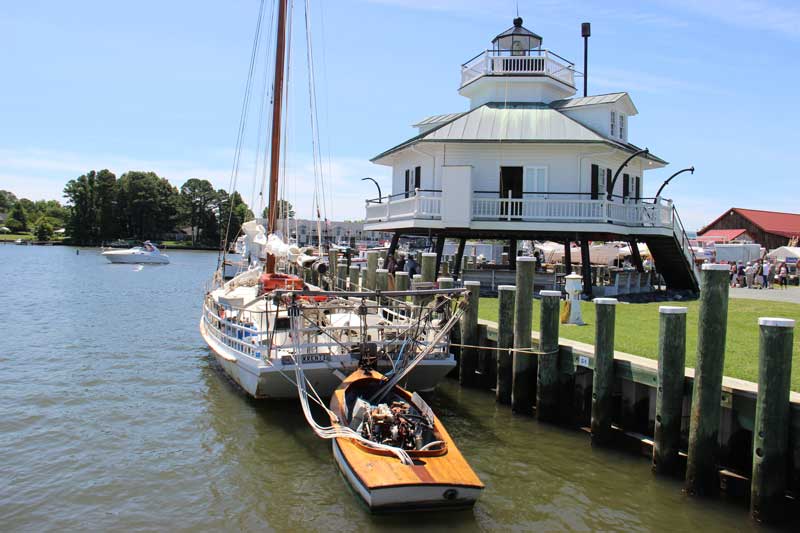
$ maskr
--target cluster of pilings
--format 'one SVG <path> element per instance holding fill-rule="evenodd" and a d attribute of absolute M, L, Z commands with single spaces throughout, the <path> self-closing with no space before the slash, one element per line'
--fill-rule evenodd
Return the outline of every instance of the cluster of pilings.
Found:
<path fill-rule="evenodd" d="M 683 476 L 687 494 L 699 496 L 715 495 L 720 489 L 720 428 L 723 374 L 728 305 L 728 265 L 705 264 L 702 269 L 696 364 L 693 381 L 685 375 L 687 307 L 661 306 L 659 312 L 658 364 L 655 385 L 655 416 L 652 425 L 652 470 L 656 475 Z M 532 337 L 535 258 L 517 257 L 516 285 L 498 286 L 498 331 L 494 346 L 479 331 L 479 282 L 463 282 L 470 291 L 470 308 L 464 313 L 454 339 L 458 360 L 457 375 L 461 386 L 494 389 L 498 403 L 509 404 L 515 413 L 534 415 L 542 422 L 558 423 L 576 418 L 569 413 L 575 386 L 564 371 L 563 351 L 559 345 L 560 291 L 540 291 L 541 305 L 538 346 L 534 347 Z M 790 463 L 790 383 L 794 320 L 762 317 L 759 321 L 759 377 L 752 442 L 752 470 L 750 478 L 750 508 L 754 519 L 775 522 L 786 518 Z M 614 345 L 616 298 L 595 298 L 596 321 L 593 360 L 584 364 L 593 365 L 590 392 L 590 429 L 592 446 L 607 446 L 615 444 L 620 429 L 614 425 L 615 396 L 620 377 L 615 375 Z M 386 252 L 368 251 L 365 269 L 351 263 L 331 250 L 328 271 L 323 275 L 310 268 L 301 269 L 305 281 L 343 290 L 386 290 L 392 282 L 385 267 Z M 419 253 L 420 273 L 410 280 L 408 273 L 397 271 L 392 278 L 396 291 L 437 283 L 442 289 L 454 286 L 453 277 L 437 275 L 449 273 L 448 262 L 436 265 L 436 253 Z M 692 381 L 687 451 L 682 450 L 682 428 L 687 382 Z"/>
<path fill-rule="evenodd" d="M 691 396 L 688 445 L 686 454 L 681 450 L 684 395 L 687 378 L 685 373 L 686 307 L 660 306 L 660 320 L 655 418 L 653 430 L 652 469 L 656 475 L 685 476 L 686 493 L 699 496 L 714 495 L 720 488 L 719 439 L 728 301 L 728 265 L 703 265 L 699 315 L 697 357 Z M 533 277 L 535 264 L 530 258 L 517 258 L 516 286 L 499 286 L 496 346 L 480 346 L 477 306 L 473 304 L 462 320 L 459 345 L 459 380 L 462 386 L 495 388 L 497 402 L 510 405 L 515 413 L 533 414 L 543 422 L 560 422 L 565 405 L 564 377 L 559 364 L 559 291 L 542 291 L 538 349 L 532 346 Z M 759 521 L 780 521 L 786 517 L 787 494 L 790 464 L 789 432 L 790 420 L 790 381 L 794 320 L 778 318 L 760 318 L 759 378 L 754 425 L 750 505 L 752 516 Z M 595 298 L 594 303 L 596 316 L 591 401 L 590 431 L 592 446 L 610 446 L 619 432 L 611 423 L 615 405 L 615 377 L 614 343 L 616 298 Z M 493 354 L 494 381 L 481 362 L 481 352 Z M 477 283 L 464 285 L 477 293 Z"/>

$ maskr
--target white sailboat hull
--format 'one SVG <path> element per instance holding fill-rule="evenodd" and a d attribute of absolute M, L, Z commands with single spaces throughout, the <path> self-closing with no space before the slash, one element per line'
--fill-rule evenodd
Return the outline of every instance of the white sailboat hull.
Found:
<path fill-rule="evenodd" d="M 214 354 L 215 359 L 224 372 L 249 395 L 258 399 L 290 399 L 297 398 L 297 388 L 294 382 L 294 369 L 293 364 L 283 365 L 279 363 L 269 364 L 259 358 L 251 357 L 235 351 L 218 340 L 208 332 L 204 319 L 200 319 L 200 333 Z M 306 377 L 324 400 L 330 397 L 344 377 L 356 369 L 357 361 L 352 358 L 348 363 L 328 361 L 304 363 L 303 368 Z M 409 389 L 420 391 L 430 390 L 455 367 L 456 363 L 452 355 L 445 359 L 423 360 L 410 374 L 406 384 Z M 378 363 L 378 370 L 384 372 L 389 371 L 390 363 L 386 361 L 382 364 Z"/>

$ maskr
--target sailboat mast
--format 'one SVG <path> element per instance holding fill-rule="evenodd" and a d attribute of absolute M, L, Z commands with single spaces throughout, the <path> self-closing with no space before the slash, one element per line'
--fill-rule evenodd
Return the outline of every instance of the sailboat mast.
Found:
<path fill-rule="evenodd" d="M 278 10 L 277 40 L 276 47 L 272 119 L 270 172 L 268 214 L 268 234 L 275 232 L 278 212 L 278 199 L 281 140 L 281 125 L 284 85 L 284 79 L 286 40 L 286 22 L 287 0 L 278 0 L 279 5 Z M 267 257 L 266 271 L 274 274 L 276 259 L 270 253 Z"/>

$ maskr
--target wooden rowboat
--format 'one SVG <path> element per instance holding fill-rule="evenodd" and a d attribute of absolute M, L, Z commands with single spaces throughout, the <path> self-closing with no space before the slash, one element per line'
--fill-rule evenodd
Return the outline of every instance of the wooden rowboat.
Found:
<path fill-rule="evenodd" d="M 350 486 L 373 512 L 392 511 L 455 509 L 472 507 L 483 489 L 483 484 L 470 467 L 439 420 L 419 395 L 395 386 L 378 405 L 371 405 L 368 399 L 387 381 L 383 375 L 372 370 L 359 369 L 348 376 L 335 391 L 330 403 L 331 409 L 342 425 L 346 425 L 372 440 L 404 449 L 413 462 L 412 466 L 404 464 L 389 450 L 372 448 L 368 444 L 344 437 L 333 438 L 333 450 L 336 462 Z"/>

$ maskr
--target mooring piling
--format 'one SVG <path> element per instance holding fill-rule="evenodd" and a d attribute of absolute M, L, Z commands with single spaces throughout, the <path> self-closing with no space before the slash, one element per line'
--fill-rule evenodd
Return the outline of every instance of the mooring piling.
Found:
<path fill-rule="evenodd" d="M 358 290 L 359 279 L 359 275 L 360 269 L 358 265 L 350 265 L 349 270 L 349 286 L 348 290 L 353 291 Z"/>
<path fill-rule="evenodd" d="M 401 291 L 407 291 L 409 288 L 409 276 L 408 272 L 400 271 L 394 273 L 395 278 L 395 282 L 396 290 Z"/>
<path fill-rule="evenodd" d="M 596 327 L 595 336 L 595 354 L 591 411 L 591 439 L 592 445 L 606 445 L 610 443 L 612 436 L 612 396 L 614 385 L 614 348 L 615 326 L 615 310 L 618 300 L 614 298 L 595 298 Z"/>
<path fill-rule="evenodd" d="M 335 290 L 338 286 L 337 276 L 338 274 L 337 266 L 338 262 L 338 251 L 332 248 L 329 248 L 328 253 L 328 280 L 329 290 Z"/>
<path fill-rule="evenodd" d="M 496 395 L 497 401 L 503 404 L 510 404 L 513 378 L 513 358 L 512 353 L 506 350 L 513 348 L 514 314 L 516 287 L 511 285 L 500 285 L 498 289 L 498 312 L 497 357 L 497 372 Z"/>
<path fill-rule="evenodd" d="M 366 252 L 367 261 L 366 280 L 366 290 L 375 290 L 376 286 L 376 276 L 375 272 L 378 267 L 379 252 L 377 251 L 371 250 Z"/>
<path fill-rule="evenodd" d="M 553 422 L 557 420 L 559 415 L 558 408 L 559 380 L 558 362 L 559 338 L 559 313 L 561 292 L 554 290 L 543 290 L 539 292 L 541 299 L 540 326 L 540 335 L 536 392 L 536 416 L 540 421 Z"/>
<path fill-rule="evenodd" d="M 469 290 L 468 299 L 468 307 L 461 317 L 460 322 L 461 342 L 462 346 L 460 351 L 459 370 L 459 381 L 462 386 L 474 386 L 476 382 L 476 374 L 478 354 L 476 349 L 471 346 L 478 346 L 478 311 L 480 291 L 480 282 L 476 281 L 464 281 L 464 288 Z"/>
<path fill-rule="evenodd" d="M 658 377 L 656 395 L 656 410 L 652 464 L 652 469 L 655 474 L 676 475 L 680 467 L 679 454 L 685 377 L 686 307 L 660 306 L 659 311 L 660 318 L 658 348 Z"/>
<path fill-rule="evenodd" d="M 388 291 L 388 269 L 376 269 L 376 285 L 375 290 L 380 291 Z"/>
<path fill-rule="evenodd" d="M 535 257 L 519 257 L 517 261 L 515 306 L 514 313 L 514 350 L 531 350 L 531 339 L 532 327 L 534 276 L 536 261 Z M 513 411 L 524 414 L 531 414 L 535 397 L 535 389 L 537 366 L 537 361 L 535 355 L 514 351 L 512 361 L 513 374 L 512 383 L 512 397 L 511 402 Z"/>
<path fill-rule="evenodd" d="M 718 441 L 721 407 L 721 395 L 727 324 L 729 278 L 729 266 L 721 264 L 703 264 L 700 297 L 696 364 L 693 389 L 686 475 L 686 492 L 691 495 L 704 495 L 717 493 L 719 489 L 719 479 L 717 466 L 718 452 Z"/>
<path fill-rule="evenodd" d="M 436 262 L 437 254 L 432 252 L 426 252 L 422 254 L 421 270 L 422 280 L 426 282 L 434 282 L 436 278 Z"/>
<path fill-rule="evenodd" d="M 339 260 L 336 266 L 337 267 L 336 286 L 339 290 L 346 290 L 347 277 L 348 271 L 348 267 L 346 262 L 343 258 Z"/>
<path fill-rule="evenodd" d="M 765 318 L 759 318 L 759 366 L 758 389 L 754 424 L 753 457 L 750 510 L 754 519 L 764 522 L 779 522 L 785 518 L 786 506 L 786 491 L 788 482 L 789 446 L 790 392 L 793 338 L 795 320 L 780 318 Z"/>
<path fill-rule="evenodd" d="M 454 284 L 454 282 L 453 278 L 447 277 L 439 277 L 437 280 L 438 287 L 441 289 L 449 289 L 453 288 Z"/>

